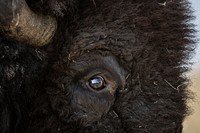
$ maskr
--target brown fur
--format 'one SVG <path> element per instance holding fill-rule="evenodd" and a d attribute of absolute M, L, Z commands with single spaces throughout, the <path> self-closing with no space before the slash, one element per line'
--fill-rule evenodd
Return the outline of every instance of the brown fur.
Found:
<path fill-rule="evenodd" d="M 63 0 L 59 1 L 39 1 L 35 2 L 30 0 L 29 5 L 36 9 L 46 6 L 46 8 L 40 11 L 47 10 L 50 15 L 56 15 L 59 22 L 59 26 L 57 34 L 53 42 L 49 46 L 39 49 L 39 55 L 32 47 L 18 46 L 12 42 L 7 42 L 5 39 L 1 40 L 0 51 L 6 51 L 0 55 L 0 69 L 4 72 L 0 74 L 0 111 L 2 116 L 0 130 L 4 133 L 12 132 L 31 133 L 51 133 L 64 132 L 68 133 L 72 132 L 115 133 L 178 133 L 182 132 L 182 123 L 185 117 L 188 113 L 186 102 L 188 98 L 187 81 L 183 74 L 188 70 L 187 66 L 187 60 L 194 47 L 193 34 L 193 26 L 189 22 L 192 17 L 188 2 L 184 0 L 169 0 L 165 1 L 161 0 L 109 0 L 81 1 L 74 5 L 72 1 L 68 3 Z M 97 60 L 109 56 L 114 57 L 122 68 L 127 72 L 126 77 L 125 91 L 117 90 L 115 94 L 115 100 L 113 104 L 109 104 L 109 111 L 97 119 L 93 114 L 87 119 L 89 124 L 85 125 L 76 119 L 68 121 L 75 112 L 81 114 L 84 109 L 76 110 L 72 107 L 75 87 L 72 85 L 77 85 L 76 74 L 78 70 L 73 70 L 77 67 L 81 70 L 80 66 L 76 66 L 76 62 L 84 61 L 88 60 L 92 62 L 93 57 Z M 88 96 L 94 96 L 92 103 L 96 101 L 98 104 L 98 98 L 96 94 L 87 93 Z M 18 51 L 15 56 L 13 51 Z M 55 6 L 50 2 L 56 2 Z M 4 47 L 8 47 L 7 52 Z M 19 68 L 17 70 L 17 64 L 19 64 Z M 39 2 L 37 6 L 34 5 Z"/>

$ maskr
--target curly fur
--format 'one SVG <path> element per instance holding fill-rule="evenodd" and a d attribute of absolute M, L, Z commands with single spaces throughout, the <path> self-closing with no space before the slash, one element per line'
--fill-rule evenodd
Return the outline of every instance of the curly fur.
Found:
<path fill-rule="evenodd" d="M 187 66 L 187 60 L 194 47 L 193 34 L 194 33 L 193 26 L 189 22 L 192 18 L 189 3 L 185 0 L 108 0 L 88 0 L 84 1 L 66 0 L 39 0 L 35 1 L 31 0 L 27 0 L 28 4 L 35 10 L 57 16 L 59 22 L 57 35 L 52 43 L 45 47 L 37 49 L 6 39 L 1 35 L 0 44 L 0 131 L 3 133 L 46 133 L 69 132 L 116 133 L 182 133 L 182 121 L 188 113 L 186 102 L 188 98 L 187 81 L 183 74 L 188 70 Z M 117 91 L 115 101 L 107 114 L 97 121 L 85 126 L 78 125 L 75 120 L 69 120 L 73 112 L 70 100 L 73 96 L 73 88 L 71 85 L 73 81 L 73 72 L 71 64 L 81 57 L 89 59 L 96 54 L 104 56 L 112 54 L 116 57 L 120 65 L 124 67 L 128 73 L 126 80 L 126 92 Z"/>

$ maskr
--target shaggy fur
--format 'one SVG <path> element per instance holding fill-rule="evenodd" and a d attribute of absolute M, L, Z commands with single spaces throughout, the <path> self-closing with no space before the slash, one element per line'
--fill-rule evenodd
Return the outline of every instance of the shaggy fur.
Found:
<path fill-rule="evenodd" d="M 73 0 L 27 0 L 28 4 L 36 11 L 47 13 L 56 16 L 58 21 L 58 30 L 53 42 L 47 46 L 42 48 L 35 48 L 6 39 L 1 34 L 0 45 L 0 132 L 5 133 L 83 133 L 91 132 L 92 133 L 182 133 L 182 123 L 188 112 L 186 102 L 188 98 L 187 81 L 183 74 L 187 70 L 186 63 L 190 53 L 193 49 L 193 27 L 189 22 L 191 13 L 188 2 L 184 0 L 93 0 L 77 1 Z M 126 72 L 125 90 L 116 90 L 114 101 L 101 105 L 109 104 L 109 110 L 98 119 L 89 114 L 88 123 L 82 123 L 76 119 L 71 119 L 75 111 L 71 102 L 75 93 L 74 91 L 76 83 L 76 61 L 88 61 L 88 65 L 93 58 L 109 57 L 107 56 L 113 56 Z M 89 101 L 92 105 L 94 101 Z"/>

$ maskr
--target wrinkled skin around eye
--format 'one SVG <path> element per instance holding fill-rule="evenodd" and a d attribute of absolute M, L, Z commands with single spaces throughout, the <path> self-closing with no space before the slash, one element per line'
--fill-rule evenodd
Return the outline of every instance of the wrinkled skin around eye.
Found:
<path fill-rule="evenodd" d="M 68 121 L 69 122 L 73 122 L 78 123 L 78 125 L 86 127 L 102 118 L 105 114 L 106 115 L 109 110 L 113 104 L 115 99 L 115 93 L 118 89 L 123 88 L 123 87 L 125 83 L 125 72 L 121 66 L 120 67 L 118 63 L 113 56 L 108 56 L 104 57 L 100 55 L 95 55 L 91 58 L 87 59 L 87 55 L 83 56 L 75 61 L 77 63 L 72 63 L 70 67 L 72 70 L 73 68 L 72 73 L 73 81 L 69 88 L 67 89 L 71 89 L 72 94 L 71 103 L 72 108 L 72 112 Z M 98 90 L 92 89 L 92 88 L 88 86 L 88 80 L 95 76 L 97 77 L 99 76 L 104 78 L 105 82 L 105 87 Z"/>

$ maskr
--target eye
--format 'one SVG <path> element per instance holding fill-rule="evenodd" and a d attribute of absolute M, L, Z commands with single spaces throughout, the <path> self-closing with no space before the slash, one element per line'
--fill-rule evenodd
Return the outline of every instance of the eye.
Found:
<path fill-rule="evenodd" d="M 106 82 L 105 84 L 105 79 L 101 76 L 95 76 L 91 78 L 90 78 L 88 82 L 89 87 L 95 90 L 101 90 L 105 88 Z"/>

